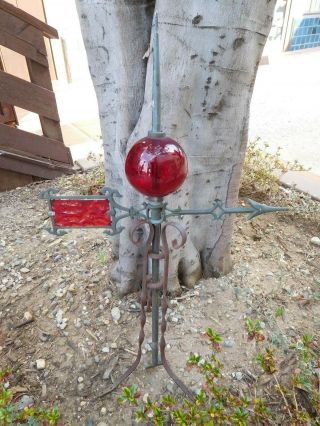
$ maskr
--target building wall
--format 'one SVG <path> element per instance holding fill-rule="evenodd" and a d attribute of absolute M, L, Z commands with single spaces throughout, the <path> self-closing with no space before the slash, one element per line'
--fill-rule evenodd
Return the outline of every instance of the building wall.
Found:
<path fill-rule="evenodd" d="M 264 56 L 268 56 L 270 58 L 275 57 L 290 49 L 290 42 L 298 22 L 302 19 L 303 15 L 307 13 L 320 13 L 320 0 L 277 0 L 272 27 L 265 47 Z"/>
<path fill-rule="evenodd" d="M 59 83 L 73 83 L 81 81 L 91 81 L 87 63 L 86 53 L 82 38 L 78 16 L 75 3 L 75 0 L 43 0 L 47 22 L 58 30 L 59 34 L 59 40 L 53 40 L 51 41 L 57 74 Z"/>

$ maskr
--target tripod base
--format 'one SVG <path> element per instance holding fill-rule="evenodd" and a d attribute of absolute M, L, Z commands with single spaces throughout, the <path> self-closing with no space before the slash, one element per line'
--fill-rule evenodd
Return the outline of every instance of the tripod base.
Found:
<path fill-rule="evenodd" d="M 190 400 L 194 400 L 195 396 L 193 392 L 178 378 L 171 368 L 166 358 L 165 351 L 166 346 L 165 333 L 167 325 L 166 314 L 168 307 L 167 289 L 169 272 L 169 248 L 167 240 L 167 228 L 170 226 L 175 228 L 179 233 L 182 239 L 178 244 L 176 239 L 173 243 L 173 248 L 178 249 L 186 242 L 186 233 L 179 223 L 169 222 L 161 227 L 157 225 L 153 225 L 145 220 L 139 220 L 130 230 L 130 238 L 133 243 L 139 246 L 143 244 L 144 248 L 143 262 L 142 285 L 140 301 L 140 328 L 138 353 L 136 359 L 132 365 L 119 379 L 115 384 L 100 396 L 104 396 L 114 390 L 129 377 L 139 364 L 142 356 L 142 347 L 145 337 L 144 328 L 146 321 L 146 313 L 152 306 L 152 325 L 151 362 L 148 362 L 146 368 L 152 368 L 162 365 L 168 374 L 182 391 L 188 396 Z M 145 242 L 136 239 L 134 235 L 137 230 L 144 227 L 149 228 L 149 233 Z M 159 277 L 159 265 L 160 259 L 164 261 L 163 275 L 161 281 Z M 159 303 L 161 306 L 161 323 L 160 328 L 161 334 L 159 343 Z M 148 274 L 148 261 L 152 260 L 152 275 Z"/>

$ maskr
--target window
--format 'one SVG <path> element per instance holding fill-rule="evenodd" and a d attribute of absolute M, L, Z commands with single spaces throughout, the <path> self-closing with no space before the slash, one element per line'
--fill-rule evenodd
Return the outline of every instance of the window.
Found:
<path fill-rule="evenodd" d="M 294 19 L 292 23 L 292 28 L 290 44 L 288 50 L 292 51 L 310 48 L 320 46 L 320 10 L 319 13 L 310 13 L 304 14 L 301 19 Z M 314 0 L 310 8 L 314 5 L 316 7 L 320 4 L 320 0 Z"/>

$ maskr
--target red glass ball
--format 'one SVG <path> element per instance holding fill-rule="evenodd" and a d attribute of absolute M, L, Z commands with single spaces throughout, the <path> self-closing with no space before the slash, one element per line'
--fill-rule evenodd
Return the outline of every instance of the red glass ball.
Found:
<path fill-rule="evenodd" d="M 163 197 L 177 190 L 183 183 L 187 175 L 188 170 L 187 157 L 180 145 L 175 141 L 168 137 L 146 137 L 136 142 L 128 153 L 125 164 L 125 172 L 128 180 L 133 187 L 139 192 L 147 196 L 156 197 Z"/>

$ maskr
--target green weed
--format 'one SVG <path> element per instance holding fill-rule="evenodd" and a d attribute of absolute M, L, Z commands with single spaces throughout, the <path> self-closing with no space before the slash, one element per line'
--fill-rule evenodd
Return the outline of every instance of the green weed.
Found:
<path fill-rule="evenodd" d="M 58 408 L 45 409 L 34 406 L 26 407 L 24 409 L 20 409 L 18 404 L 14 400 L 14 396 L 10 388 L 6 389 L 5 383 L 9 382 L 11 375 L 11 371 L 3 369 L 4 370 L 0 370 L 0 425 L 3 426 L 19 425 L 46 426 L 55 426 L 59 425 L 60 415 Z"/>

